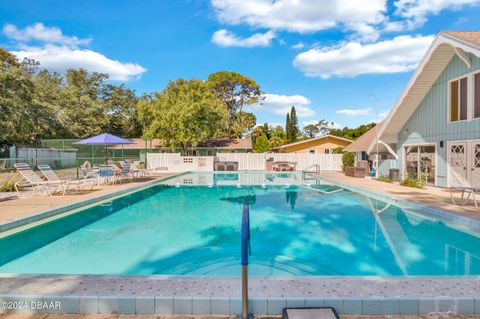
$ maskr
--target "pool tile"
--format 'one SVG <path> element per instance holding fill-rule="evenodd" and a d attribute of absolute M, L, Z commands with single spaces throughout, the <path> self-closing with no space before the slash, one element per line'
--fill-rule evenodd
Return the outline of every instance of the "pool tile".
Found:
<path fill-rule="evenodd" d="M 117 297 L 111 296 L 100 296 L 99 299 L 99 311 L 97 311 L 101 314 L 111 314 L 118 313 L 118 301 Z"/>
<path fill-rule="evenodd" d="M 309 297 L 305 298 L 305 303 L 306 307 L 323 307 L 325 303 L 323 298 L 317 297 Z"/>
<path fill-rule="evenodd" d="M 347 315 L 361 315 L 362 313 L 362 299 L 349 298 L 348 299 L 344 299 L 343 304 L 343 310 L 342 314 Z"/>
<path fill-rule="evenodd" d="M 211 298 L 209 297 L 193 297 L 192 302 L 192 313 L 195 315 L 209 315 L 212 313 L 211 310 Z"/>
<path fill-rule="evenodd" d="M 66 310 L 68 310 L 69 306 L 71 306 L 72 310 L 76 310 L 77 314 L 78 313 L 79 309 L 79 297 L 59 296 L 52 295 L 42 296 L 41 301 L 48 304 L 57 303 L 57 302 L 61 305 L 58 309 L 54 307 L 53 309 L 36 309 L 36 312 L 49 313 L 66 313 Z M 69 302 L 71 305 L 68 305 Z M 70 312 L 68 313 L 72 313 L 74 312 Z"/>
<path fill-rule="evenodd" d="M 270 315 L 281 315 L 283 310 L 286 306 L 286 298 L 282 297 L 268 297 L 267 300 L 267 314 Z"/>
<path fill-rule="evenodd" d="M 155 297 L 155 314 L 162 315 L 173 315 L 174 313 L 174 309 L 173 298 L 171 297 L 167 297 L 157 296 L 159 297 Z"/>
<path fill-rule="evenodd" d="M 288 308 L 294 308 L 305 307 L 305 298 L 297 297 L 287 297 L 286 299 L 286 303 Z"/>
<path fill-rule="evenodd" d="M 120 314 L 124 314 L 128 315 L 131 314 L 135 314 L 136 301 L 135 297 L 128 297 L 120 296 L 122 297 L 118 297 L 118 313 Z"/>
<path fill-rule="evenodd" d="M 83 314 L 97 314 L 99 309 L 99 300 L 98 296 L 81 296 L 80 299 L 80 313 Z"/>
<path fill-rule="evenodd" d="M 434 298 L 419 298 L 419 314 L 422 315 L 428 314 L 434 312 L 438 312 L 436 302 Z"/>
<path fill-rule="evenodd" d="M 229 315 L 230 313 L 230 301 L 228 297 L 215 297 L 211 299 L 211 314 L 214 315 Z"/>
<path fill-rule="evenodd" d="M 362 314 L 365 315 L 380 315 L 382 311 L 382 299 L 372 298 L 370 299 L 363 299 L 362 302 Z"/>
<path fill-rule="evenodd" d="M 137 297 L 135 301 L 135 314 L 154 314 L 155 312 L 155 301 L 154 297 L 150 296 L 137 296 Z"/>
<path fill-rule="evenodd" d="M 474 298 L 470 298 L 467 297 L 463 298 L 458 298 L 457 301 L 457 313 L 461 315 L 470 315 L 475 314 L 475 302 Z"/>
<path fill-rule="evenodd" d="M 343 300 L 338 298 L 325 298 L 324 301 L 324 307 L 331 307 L 335 309 L 338 314 L 343 314 Z"/>
<path fill-rule="evenodd" d="M 400 315 L 418 315 L 419 313 L 419 300 L 417 299 L 412 299 L 402 298 L 400 299 L 399 300 L 399 307 Z"/>
<path fill-rule="evenodd" d="M 455 300 L 453 298 L 445 297 L 440 297 L 436 299 L 436 311 L 441 312 L 451 312 L 456 313 L 457 308 L 457 304 Z"/>
<path fill-rule="evenodd" d="M 250 298 L 249 303 L 249 312 L 256 315 L 266 315 L 267 313 L 267 298 L 265 297 L 253 297 L 255 298 Z"/>
<path fill-rule="evenodd" d="M 480 298 L 475 298 L 475 314 L 480 314 Z"/>
<path fill-rule="evenodd" d="M 190 297 L 179 297 L 175 296 L 173 300 L 173 304 L 174 314 L 177 315 L 191 315 L 192 313 L 192 298 Z"/>
<path fill-rule="evenodd" d="M 381 309 L 382 315 L 398 315 L 400 312 L 399 306 L 400 307 L 398 299 L 386 299 L 381 301 Z"/>
<path fill-rule="evenodd" d="M 233 315 L 238 316 L 242 314 L 242 305 L 241 298 L 237 297 L 230 297 L 230 315 Z"/>

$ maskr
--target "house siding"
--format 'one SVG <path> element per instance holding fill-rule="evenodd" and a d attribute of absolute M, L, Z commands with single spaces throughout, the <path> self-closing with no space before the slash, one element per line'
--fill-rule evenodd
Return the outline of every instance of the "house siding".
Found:
<path fill-rule="evenodd" d="M 436 145 L 437 158 L 436 173 L 437 177 L 436 186 L 447 187 L 447 142 L 450 141 L 476 139 L 480 139 L 480 119 L 453 123 L 448 123 L 448 101 L 448 81 L 457 77 L 480 69 L 480 58 L 473 55 L 469 54 L 471 61 L 471 68 L 468 68 L 463 61 L 456 56 L 453 57 L 416 110 L 404 126 L 398 136 L 397 152 L 399 159 L 399 167 L 403 169 L 403 146 L 406 144 L 418 144 L 431 143 Z M 444 141 L 444 146 L 440 149 L 440 141 Z"/>

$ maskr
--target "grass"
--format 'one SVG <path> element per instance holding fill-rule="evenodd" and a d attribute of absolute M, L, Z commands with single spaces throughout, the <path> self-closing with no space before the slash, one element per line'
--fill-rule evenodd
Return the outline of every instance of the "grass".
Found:
<path fill-rule="evenodd" d="M 382 182 L 388 183 L 392 183 L 393 182 L 389 177 L 383 176 L 378 177 L 376 180 Z"/>

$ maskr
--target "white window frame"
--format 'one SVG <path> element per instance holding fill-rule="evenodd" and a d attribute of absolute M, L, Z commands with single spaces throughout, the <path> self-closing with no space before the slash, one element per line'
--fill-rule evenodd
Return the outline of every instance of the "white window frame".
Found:
<path fill-rule="evenodd" d="M 438 160 L 439 154 L 438 152 L 439 148 L 438 143 L 433 142 L 435 143 L 407 143 L 402 145 L 403 149 L 402 150 L 402 165 L 401 169 L 402 175 L 402 179 L 406 179 L 406 147 L 413 147 L 430 146 L 434 146 L 435 148 L 435 181 L 433 185 L 433 186 L 437 186 L 438 184 Z"/>
<path fill-rule="evenodd" d="M 480 74 L 479 70 L 475 70 L 475 71 L 464 74 L 448 80 L 447 97 L 447 123 L 449 124 L 460 123 L 468 121 L 476 120 L 480 119 L 480 117 L 474 119 L 474 85 L 475 85 L 474 81 L 474 77 L 476 74 Z M 467 77 L 467 119 L 463 120 L 451 121 L 451 83 L 462 79 Z M 459 86 L 459 100 L 459 106 L 458 113 L 460 117 L 460 84 Z"/>
<path fill-rule="evenodd" d="M 476 75 L 480 75 L 480 71 L 476 70 L 478 71 L 473 72 L 471 76 L 472 86 L 472 93 L 471 104 L 472 102 L 471 109 L 471 120 L 480 120 L 480 115 L 479 117 L 475 117 L 475 77 Z M 480 95 L 479 98 L 480 100 Z"/>

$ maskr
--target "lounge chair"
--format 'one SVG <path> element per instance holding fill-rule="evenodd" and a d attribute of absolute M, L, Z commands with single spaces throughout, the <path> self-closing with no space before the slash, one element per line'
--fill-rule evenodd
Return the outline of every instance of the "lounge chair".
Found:
<path fill-rule="evenodd" d="M 146 168 L 140 168 L 145 164 L 139 161 L 134 161 L 132 165 L 131 166 L 133 172 L 137 174 L 137 176 L 148 176 L 152 173 L 156 171 L 157 170 Z"/>
<path fill-rule="evenodd" d="M 470 187 L 452 187 L 451 186 L 450 191 L 451 200 L 454 205 L 463 205 L 467 204 L 471 195 L 473 201 L 476 208 L 480 208 L 477 202 L 476 195 L 480 195 L 480 188 Z M 460 202 L 456 202 L 453 196 L 454 191 L 455 192 L 461 192 L 461 197 Z M 467 195 L 466 197 L 464 196 Z"/>
<path fill-rule="evenodd" d="M 90 184 L 91 186 L 90 190 L 92 190 L 94 185 L 98 183 L 96 179 L 94 178 L 83 178 L 79 180 L 63 180 L 56 174 L 54 170 L 52 170 L 50 166 L 41 164 L 42 165 L 38 165 L 38 167 L 44 178 L 49 181 L 54 181 L 61 182 L 65 183 L 66 191 L 68 191 L 69 187 L 75 185 L 78 192 L 79 191 L 83 191 L 84 188 L 86 184 Z"/>
<path fill-rule="evenodd" d="M 19 174 L 23 177 L 16 181 L 14 185 L 16 191 L 20 198 L 20 188 L 28 187 L 32 187 L 32 196 L 36 195 L 40 195 L 44 192 L 51 196 L 56 192 L 60 192 L 63 194 L 60 196 L 64 196 L 67 189 L 65 181 L 46 181 L 42 179 L 32 170 L 28 164 L 24 163 L 15 163 L 14 166 Z"/>

